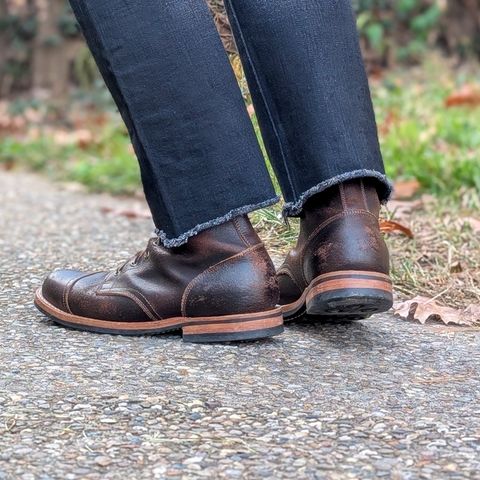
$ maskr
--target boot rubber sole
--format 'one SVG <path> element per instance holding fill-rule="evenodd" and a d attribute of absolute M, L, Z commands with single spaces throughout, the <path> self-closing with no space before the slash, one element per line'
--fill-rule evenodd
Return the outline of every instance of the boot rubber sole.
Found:
<path fill-rule="evenodd" d="M 376 272 L 366 271 L 337 271 L 321 275 L 315 278 L 305 290 L 300 298 L 296 301 L 282 306 L 285 321 L 291 321 L 306 314 L 310 316 L 327 317 L 332 320 L 350 321 L 366 319 L 372 315 L 389 310 L 393 304 L 393 298 L 392 283 L 388 275 Z"/>
<path fill-rule="evenodd" d="M 174 317 L 162 320 L 134 322 L 119 322 L 102 320 L 79 316 L 66 312 L 49 303 L 43 296 L 40 288 L 35 292 L 34 304 L 40 311 L 48 316 L 56 323 L 74 329 L 98 333 L 122 335 L 146 335 L 159 334 L 182 329 L 183 338 L 184 342 L 199 343 L 212 343 L 234 341 L 252 340 L 271 337 L 283 333 L 283 323 L 282 308 L 277 308 L 269 311 L 231 315 L 204 317 Z"/>

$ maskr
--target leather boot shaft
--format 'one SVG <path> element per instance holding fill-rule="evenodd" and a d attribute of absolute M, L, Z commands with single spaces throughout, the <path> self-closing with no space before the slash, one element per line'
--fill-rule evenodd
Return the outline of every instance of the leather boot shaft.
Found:
<path fill-rule="evenodd" d="M 282 305 L 292 304 L 306 295 L 306 291 L 322 290 L 322 299 L 334 292 L 344 291 L 341 300 L 338 293 L 335 302 L 343 302 L 343 309 L 347 309 L 347 302 L 353 302 L 346 297 L 348 290 L 350 297 L 356 295 L 376 304 L 375 308 L 383 308 L 391 302 L 391 282 L 389 278 L 389 252 L 379 228 L 379 214 L 381 206 L 374 179 L 355 179 L 335 186 L 310 198 L 306 203 L 300 219 L 300 233 L 296 247 L 289 252 L 284 263 L 277 273 L 280 287 Z"/>

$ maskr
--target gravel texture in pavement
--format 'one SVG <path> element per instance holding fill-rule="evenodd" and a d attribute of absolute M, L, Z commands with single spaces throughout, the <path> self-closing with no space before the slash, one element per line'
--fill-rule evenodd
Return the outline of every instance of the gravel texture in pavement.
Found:
<path fill-rule="evenodd" d="M 187 479 L 191 478 L 354 479 L 358 478 L 431 479 L 480 478 L 480 330 L 434 325 L 423 326 L 398 320 L 388 314 L 358 323 L 313 325 L 305 321 L 289 326 L 285 334 L 270 340 L 228 345 L 199 345 L 183 343 L 177 334 L 149 337 L 124 337 L 78 332 L 55 326 L 32 306 L 32 294 L 50 270 L 62 267 L 113 268 L 144 246 L 152 229 L 151 220 L 104 212 L 110 209 L 146 208 L 139 201 L 87 194 L 73 186 L 54 184 L 32 174 L 0 171 L 0 316 L 2 341 L 0 351 L 0 479 Z"/>

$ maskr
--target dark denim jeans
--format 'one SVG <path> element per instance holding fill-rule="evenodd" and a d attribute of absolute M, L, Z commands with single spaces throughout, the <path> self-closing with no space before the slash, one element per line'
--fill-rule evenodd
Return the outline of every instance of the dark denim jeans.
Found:
<path fill-rule="evenodd" d="M 240 91 L 210 14 L 204 0 L 70 0 L 83 32 L 129 131 L 140 164 L 143 186 L 161 240 L 166 247 L 178 246 L 200 231 L 228 220 L 233 217 L 275 203 L 277 198 Z M 226 0 L 229 15 L 248 80 L 263 138 L 286 202 L 285 214 L 298 216 L 307 197 L 345 180 L 357 177 L 372 177 L 378 180 L 379 194 L 384 201 L 390 193 L 390 184 L 385 177 L 367 79 L 361 57 L 353 12 L 349 0 Z"/>

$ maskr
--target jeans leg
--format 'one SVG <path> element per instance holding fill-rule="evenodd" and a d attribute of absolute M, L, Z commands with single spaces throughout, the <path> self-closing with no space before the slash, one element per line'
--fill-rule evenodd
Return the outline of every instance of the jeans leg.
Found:
<path fill-rule="evenodd" d="M 244 66 L 259 122 L 269 155 L 278 177 L 286 201 L 285 214 L 292 216 L 299 214 L 305 201 L 312 195 L 338 183 L 357 177 L 372 177 L 378 180 L 378 191 L 382 200 L 387 200 L 391 191 L 391 184 L 386 178 L 378 141 L 377 131 L 367 78 L 360 51 L 355 19 L 350 0 L 225 0 L 237 44 Z"/>
<path fill-rule="evenodd" d="M 277 199 L 240 91 L 210 14 L 204 0 L 70 0 L 71 4 L 90 48 L 127 126 L 140 164 L 143 186 L 160 238 L 166 247 L 178 246 L 200 231 L 227 221 L 233 217 L 274 203 Z"/>

